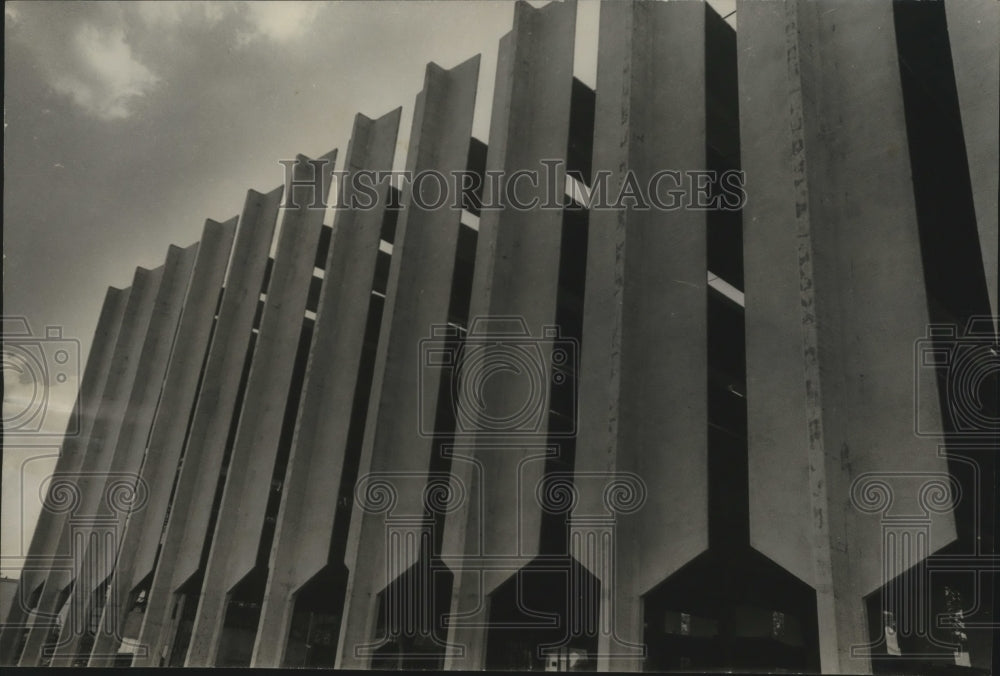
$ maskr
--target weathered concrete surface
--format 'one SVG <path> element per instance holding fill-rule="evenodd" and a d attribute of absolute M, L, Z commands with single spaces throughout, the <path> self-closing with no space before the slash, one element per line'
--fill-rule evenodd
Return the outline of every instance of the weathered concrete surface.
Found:
<path fill-rule="evenodd" d="M 642 670 L 642 660 L 635 647 L 643 642 L 642 595 L 708 548 L 708 478 L 706 210 L 667 210 L 592 210 L 588 251 L 576 472 L 604 475 L 575 482 L 581 498 L 573 516 L 579 519 L 613 514 L 603 492 L 617 472 L 635 472 L 647 485 L 645 505 L 634 514 L 617 516 L 613 527 L 617 570 L 591 569 L 602 581 L 602 602 L 614 608 L 600 634 L 598 650 L 599 669 Z M 658 170 L 706 168 L 705 7 L 700 3 L 602 3 L 594 145 L 594 169 L 612 171 L 607 193 L 617 195 L 629 170 L 644 188 Z"/>
<path fill-rule="evenodd" d="M 378 206 L 371 209 L 340 208 L 336 213 L 309 357 L 269 566 L 270 570 L 252 664 L 256 667 L 281 667 L 297 590 L 329 563 L 331 539 L 356 388 L 361 386 L 359 372 L 388 185 L 381 185 Z M 387 171 L 392 167 L 401 109 L 397 109 L 375 120 L 357 114 L 345 161 L 346 174 L 338 177 L 345 189 L 340 199 L 350 200 L 354 192 L 349 179 L 358 170 Z"/>
<path fill-rule="evenodd" d="M 235 217 L 224 223 L 206 221 L 165 376 L 140 475 L 148 497 L 144 508 L 130 514 L 122 536 L 122 540 L 111 583 L 111 588 L 88 666 L 111 666 L 123 635 L 130 593 L 151 570 L 159 537 L 153 537 L 162 529 L 190 415 L 196 399 L 198 382 L 207 352 L 215 315 L 235 234 L 237 221 Z"/>
<path fill-rule="evenodd" d="M 79 560 L 75 556 L 73 533 L 76 527 L 73 517 L 84 520 L 84 528 L 97 511 L 103 497 L 99 492 L 110 469 L 114 449 L 125 418 L 125 412 L 132 391 L 156 296 L 164 271 L 161 267 L 154 270 L 137 268 L 124 314 L 103 396 L 77 474 L 65 478 L 76 495 L 75 505 L 62 523 L 58 542 L 54 550 L 56 555 L 69 557 L 64 567 L 54 568 L 48 573 L 36 609 L 36 615 L 19 662 L 23 666 L 36 666 L 42 661 L 42 649 L 48 638 L 50 627 L 61 607 L 61 592 L 73 580 Z"/>
<path fill-rule="evenodd" d="M 202 587 L 201 595 L 185 666 L 209 666 L 215 664 L 229 591 L 254 568 L 261 535 L 287 399 L 292 385 L 292 376 L 313 269 L 325 208 L 311 208 L 313 197 L 308 186 L 292 186 L 292 195 L 299 208 L 285 210 L 278 238 L 278 246 L 263 312 L 258 340 L 247 383 L 245 395 Z M 304 156 L 299 156 L 292 175 L 297 183 L 312 180 L 314 168 Z M 333 173 L 336 150 L 318 159 L 326 162 L 321 167 L 323 185 L 328 187 Z"/>
<path fill-rule="evenodd" d="M 445 669 L 476 669 L 484 667 L 488 613 L 487 595 L 539 553 L 542 513 L 534 490 L 543 475 L 547 457 L 558 450 L 548 446 L 547 415 L 530 433 L 514 435 L 480 433 L 458 438 L 452 468 L 456 481 L 464 487 L 467 502 L 446 517 L 442 554 L 456 573 L 452 590 L 451 613 L 464 616 L 449 626 L 448 643 L 465 647 L 462 655 L 446 655 Z M 576 9 L 575 2 L 552 3 L 538 10 L 521 1 L 515 7 L 514 28 L 500 42 L 486 166 L 488 171 L 502 171 L 508 178 L 518 170 L 543 172 L 542 160 L 566 158 L 569 130 Z M 533 336 L 541 336 L 544 327 L 555 325 L 562 218 L 561 211 L 535 208 L 486 210 L 481 214 L 470 309 L 470 332 L 513 329 L 513 324 L 476 323 L 477 318 L 515 316 Z M 515 411 L 524 403 L 523 379 L 490 378 L 489 392 L 484 392 L 486 416 Z M 547 406 L 552 338 L 537 343 L 544 381 L 537 383 Z M 461 564 L 462 557 L 485 557 L 506 561 L 505 568 L 484 573 Z M 523 202 L 537 194 L 544 201 L 544 179 L 535 191 L 521 181 Z M 565 175 L 557 174 L 554 195 L 564 195 Z M 470 349 L 484 348 L 485 341 L 468 339 Z M 491 184 L 487 180 L 484 199 L 490 201 Z"/>
<path fill-rule="evenodd" d="M 105 296 L 72 415 L 80 422 L 78 434 L 65 436 L 53 476 L 73 476 L 79 471 L 112 366 L 112 361 L 130 290 L 109 287 Z M 51 491 L 39 515 L 11 607 L 0 635 L 0 664 L 9 665 L 16 663 L 19 655 L 14 654 L 23 628 L 29 620 L 28 605 L 32 594 L 44 581 L 59 554 L 56 549 L 68 513 L 58 509 L 59 497 L 51 495 Z"/>
<path fill-rule="evenodd" d="M 914 342 L 924 335 L 928 321 L 891 2 L 741 2 L 738 30 L 742 153 L 748 199 L 744 210 L 751 545 L 817 589 L 821 668 L 823 672 L 866 673 L 872 669 L 868 658 L 851 656 L 851 648 L 868 642 L 863 597 L 883 584 L 882 524 L 877 515 L 860 514 L 851 502 L 851 482 L 865 472 L 946 472 L 934 439 L 914 437 L 914 377 L 923 379 L 920 388 L 934 391 L 933 373 L 914 367 Z M 931 552 L 954 539 L 951 514 L 929 514 L 916 492 L 894 494 L 894 511 L 928 518 Z M 935 401 L 927 396 L 921 416 L 937 416 Z M 893 561 L 888 574 L 900 572 Z"/>
<path fill-rule="evenodd" d="M 446 206 L 434 209 L 421 208 L 432 205 L 439 187 L 425 187 L 427 198 L 414 201 L 412 193 L 404 194 L 402 211 L 395 238 L 387 294 L 359 472 L 359 483 L 367 473 L 393 473 L 396 502 L 391 515 L 367 511 L 359 504 L 352 515 L 352 526 L 347 545 L 349 576 L 340 644 L 340 667 L 361 668 L 369 665 L 371 651 L 362 647 L 374 643 L 379 594 L 392 580 L 388 570 L 405 571 L 417 561 L 412 555 L 388 562 L 386 517 L 424 517 L 425 491 L 435 441 L 419 423 L 423 406 L 434 408 L 442 375 L 441 369 L 425 369 L 420 341 L 430 338 L 432 327 L 447 324 L 462 210 Z M 432 169 L 446 175 L 466 169 L 479 71 L 478 55 L 448 71 L 428 63 L 423 89 L 416 101 L 406 168 L 415 175 Z"/>
<path fill-rule="evenodd" d="M 1000 173 L 997 168 L 1000 151 L 1000 37 L 1000 4 L 991 0 L 946 1 L 945 9 L 955 77 L 958 93 L 980 242 L 992 312 L 995 317 L 998 313 L 998 195 L 1000 191 Z"/>
<path fill-rule="evenodd" d="M 233 251 L 233 260 L 237 262 L 229 272 L 190 430 L 186 444 L 169 517 L 148 598 L 138 644 L 147 648 L 146 656 L 135 656 L 134 665 L 155 666 L 165 657 L 173 638 L 174 624 L 170 621 L 175 591 L 197 571 L 241 380 L 251 338 L 251 330 L 263 281 L 283 188 L 279 187 L 269 193 L 248 192 Z M 141 579 L 154 570 L 137 565 L 134 575 Z"/>
<path fill-rule="evenodd" d="M 106 504 L 98 504 L 96 514 L 100 521 L 86 530 L 78 530 L 74 537 L 86 540 L 82 561 L 75 562 L 76 572 L 69 610 L 71 617 L 78 615 L 89 622 L 94 612 L 94 593 L 113 571 L 118 548 L 129 512 L 134 507 L 141 510 L 148 496 L 148 488 L 138 480 L 146 449 L 146 443 L 157 407 L 162 386 L 199 245 L 194 244 L 186 248 L 170 247 L 139 362 L 134 384 L 114 448 L 108 477 L 96 477 L 95 484 Z M 73 622 L 65 622 L 51 663 L 53 667 L 70 666 L 78 659 L 87 660 L 89 651 L 83 652 L 81 641 L 85 634 L 84 627 L 73 627 Z M 110 548 L 104 543 L 104 534 L 110 535 Z"/>

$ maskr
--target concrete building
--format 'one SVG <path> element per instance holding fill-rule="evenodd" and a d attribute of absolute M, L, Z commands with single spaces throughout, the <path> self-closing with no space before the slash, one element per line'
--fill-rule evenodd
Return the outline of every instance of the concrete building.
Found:
<path fill-rule="evenodd" d="M 401 113 L 357 117 L 347 153 L 297 159 L 290 186 L 249 194 L 239 218 L 207 222 L 200 244 L 170 250 L 161 269 L 139 269 L 129 290 L 109 289 L 77 401 L 81 432 L 65 442 L 0 639 L 2 664 L 592 670 L 781 670 L 835 673 L 987 673 L 996 662 L 996 451 L 998 444 L 997 270 L 998 36 L 1000 8 L 995 2 L 740 1 L 735 29 L 702 1 L 602 3 L 596 91 L 573 77 L 575 2 L 516 6 L 513 29 L 500 41 L 489 138 L 472 138 L 479 56 L 448 69 L 430 63 L 414 109 L 406 171 L 471 179 L 443 201 L 444 183 L 359 181 L 392 167 Z M 334 186 L 339 205 L 331 225 L 313 200 Z"/>

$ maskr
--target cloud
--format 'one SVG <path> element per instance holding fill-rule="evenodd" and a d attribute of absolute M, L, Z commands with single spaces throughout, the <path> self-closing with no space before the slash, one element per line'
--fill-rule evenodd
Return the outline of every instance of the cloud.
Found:
<path fill-rule="evenodd" d="M 237 3 L 205 1 L 173 1 L 162 0 L 155 2 L 140 2 L 121 6 L 128 12 L 133 12 L 145 26 L 168 31 L 179 29 L 189 31 L 196 27 L 213 27 L 227 17 L 238 45 L 244 46 L 261 38 L 280 45 L 305 34 L 311 27 L 325 4 L 321 2 L 290 0 L 254 0 Z"/>
<path fill-rule="evenodd" d="M 207 26 L 213 26 L 222 19 L 227 8 L 232 6 L 228 3 L 205 1 L 181 1 L 161 0 L 154 2 L 140 2 L 128 5 L 127 8 L 135 12 L 146 25 L 161 28 L 174 28 L 179 26 L 183 23 L 197 23 Z"/>
<path fill-rule="evenodd" d="M 109 3 L 10 3 L 5 6 L 7 39 L 27 50 L 36 66 L 39 78 L 55 93 L 67 99 L 89 116 L 102 120 L 114 120 L 130 117 L 140 100 L 154 90 L 160 79 L 137 55 L 130 39 L 134 37 L 125 20 L 121 6 Z"/>
<path fill-rule="evenodd" d="M 250 30 L 238 32 L 238 43 L 244 45 L 257 38 L 265 38 L 275 43 L 285 43 L 305 34 L 311 27 L 323 5 L 321 3 L 287 0 L 282 2 L 247 2 L 243 4 L 244 15 L 250 26 Z"/>
<path fill-rule="evenodd" d="M 150 92 L 160 79 L 151 70 L 135 58 L 121 27 L 103 28 L 87 24 L 78 28 L 71 47 L 72 53 L 76 58 L 73 66 L 50 73 L 50 84 L 56 92 L 67 95 L 84 111 L 100 119 L 109 120 L 126 118 L 131 114 L 133 102 Z"/>
<path fill-rule="evenodd" d="M 288 0 L 280 2 L 175 2 L 103 3 L 9 3 L 5 5 L 6 37 L 18 42 L 30 52 L 44 82 L 56 93 L 66 98 L 90 117 L 106 121 L 125 119 L 137 112 L 143 99 L 172 77 L 172 70 L 191 59 L 183 58 L 193 35 L 212 35 L 214 40 L 244 48 L 252 44 L 283 46 L 311 32 L 325 4 Z"/>

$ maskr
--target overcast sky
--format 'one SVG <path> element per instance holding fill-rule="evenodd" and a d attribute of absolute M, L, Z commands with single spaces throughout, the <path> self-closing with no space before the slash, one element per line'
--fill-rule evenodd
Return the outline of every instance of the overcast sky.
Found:
<path fill-rule="evenodd" d="M 247 189 L 269 190 L 284 181 L 279 161 L 302 153 L 316 157 L 336 147 L 345 152 L 355 112 L 374 117 L 403 106 L 396 166 L 402 169 L 414 102 L 428 60 L 449 69 L 477 53 L 482 54 L 474 136 L 487 140 L 498 39 L 512 27 L 513 2 L 217 2 L 11 2 L 5 5 L 5 143 L 3 315 L 25 317 L 37 336 L 48 326 L 62 326 L 63 335 L 80 341 L 81 363 L 86 357 L 107 286 L 129 287 L 136 266 L 160 266 L 170 243 L 186 246 L 198 240 L 205 218 L 224 220 L 240 212 Z M 7 445 L 3 462 L 2 543 L 5 576 L 17 575 L 8 558 L 25 550 L 39 506 L 38 481 L 51 470 L 57 447 L 24 451 Z M 598 4 L 583 0 L 578 10 L 576 77 L 595 87 Z M 76 378 L 51 388 L 47 421 L 50 432 L 61 433 L 76 394 Z M 26 384 L 4 371 L 4 416 L 27 397 Z M 731 11 L 734 0 L 712 1 L 723 15 Z"/>

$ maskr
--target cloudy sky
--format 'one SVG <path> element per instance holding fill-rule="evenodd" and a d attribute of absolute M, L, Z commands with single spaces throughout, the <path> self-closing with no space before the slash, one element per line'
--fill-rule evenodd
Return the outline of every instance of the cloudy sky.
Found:
<path fill-rule="evenodd" d="M 303 153 L 315 157 L 335 147 L 345 151 L 355 112 L 375 117 L 403 105 L 396 165 L 402 169 L 414 102 L 428 60 L 449 68 L 480 52 L 482 56 L 474 135 L 487 140 L 498 39 L 512 27 L 512 2 L 388 2 L 316 3 L 280 2 L 10 2 L 5 5 L 5 146 L 3 315 L 25 317 L 36 336 L 48 326 L 61 326 L 64 337 L 78 340 L 83 364 L 107 286 L 128 287 L 136 266 L 160 266 L 170 243 L 185 246 L 198 240 L 205 218 L 224 220 L 239 212 L 247 189 L 269 190 L 283 182 L 281 160 Z M 3 459 L 2 548 L 5 561 L 24 550 L 39 509 L 38 481 L 51 470 L 56 447 L 20 449 L 7 444 Z M 598 3 L 582 0 L 578 9 L 576 76 L 595 87 Z M 46 430 L 60 434 L 76 394 L 77 380 L 52 385 Z M 25 379 L 4 371 L 4 419 L 29 396 Z M 731 11 L 734 0 L 712 0 L 723 15 Z M 2 573 L 11 577 L 18 572 L 6 562 Z"/>

